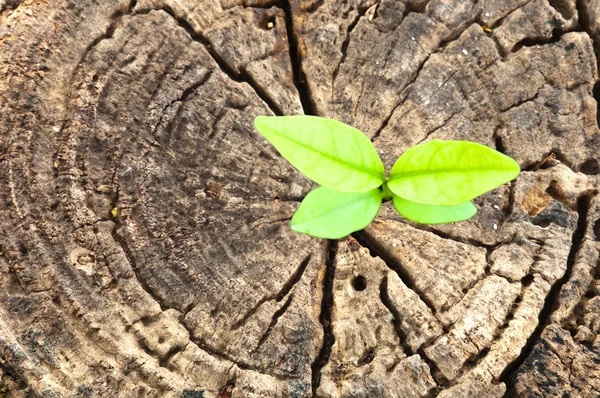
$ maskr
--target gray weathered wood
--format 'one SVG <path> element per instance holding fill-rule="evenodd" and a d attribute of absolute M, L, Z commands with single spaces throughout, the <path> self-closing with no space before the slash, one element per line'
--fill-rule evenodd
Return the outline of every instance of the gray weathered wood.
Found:
<path fill-rule="evenodd" d="M 596 58 L 600 44 L 600 1 L 499 0 L 235 1 L 146 0 L 66 1 L 0 0 L 0 396 L 89 397 L 471 397 L 600 396 L 600 164 L 600 134 L 594 88 L 599 80 Z M 313 184 L 291 167 L 251 126 L 255 115 L 301 113 L 333 117 L 352 124 L 371 137 L 388 170 L 406 148 L 428 139 L 466 139 L 486 144 L 516 158 L 524 170 L 517 180 L 475 200 L 479 211 L 471 221 L 443 226 L 420 226 L 402 219 L 387 202 L 371 227 L 339 242 L 326 242 L 289 231 L 288 220 Z"/>

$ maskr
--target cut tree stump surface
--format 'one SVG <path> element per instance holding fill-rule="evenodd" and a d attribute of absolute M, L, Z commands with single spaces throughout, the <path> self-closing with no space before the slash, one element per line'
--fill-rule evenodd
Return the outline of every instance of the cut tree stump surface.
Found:
<path fill-rule="evenodd" d="M 0 396 L 15 397 L 447 397 L 600 397 L 600 138 L 596 101 L 600 44 L 600 0 L 360 0 L 355 2 L 324 0 L 104 0 L 0 0 Z M 313 184 L 290 166 L 252 127 L 255 115 L 303 114 L 333 117 L 361 129 L 372 139 L 387 168 L 409 147 L 429 139 L 466 139 L 486 144 L 516 159 L 524 170 L 518 179 L 475 200 L 479 213 L 470 221 L 442 226 L 422 226 L 401 219 L 387 202 L 372 226 L 340 241 L 326 241 L 291 232 L 288 220 Z"/>

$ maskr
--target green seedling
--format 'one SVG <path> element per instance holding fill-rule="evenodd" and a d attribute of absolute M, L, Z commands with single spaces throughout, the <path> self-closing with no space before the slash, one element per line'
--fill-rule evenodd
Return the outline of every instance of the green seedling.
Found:
<path fill-rule="evenodd" d="M 434 140 L 417 145 L 407 150 L 399 157 L 386 179 L 384 166 L 369 138 L 358 130 L 339 121 L 313 116 L 284 116 L 278 117 L 258 116 L 254 122 L 256 128 L 290 163 L 307 177 L 321 186 L 310 192 L 301 203 L 291 220 L 291 229 L 315 237 L 331 239 L 339 239 L 368 226 L 376 216 L 383 201 L 391 200 L 398 213 L 408 220 L 424 224 L 441 224 L 466 220 L 476 215 L 477 209 L 471 200 L 480 195 L 516 178 L 520 172 L 519 164 L 511 158 L 484 145 L 466 141 L 450 141 Z"/>

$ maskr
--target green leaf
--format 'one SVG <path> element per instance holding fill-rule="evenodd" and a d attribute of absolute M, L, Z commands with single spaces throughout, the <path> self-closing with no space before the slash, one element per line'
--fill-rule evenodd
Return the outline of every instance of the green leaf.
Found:
<path fill-rule="evenodd" d="M 262 116 L 256 117 L 254 123 L 257 130 L 295 167 L 306 176 L 318 184 L 340 192 L 366 192 L 381 185 L 385 181 L 384 167 L 376 151 L 368 137 L 355 128 L 334 120 L 312 116 L 299 116 L 274 117 Z"/>
<path fill-rule="evenodd" d="M 363 193 L 346 193 L 334 191 L 325 187 L 318 187 L 310 192 L 303 200 L 291 221 L 291 229 L 314 237 L 330 239 L 339 239 L 368 226 L 377 214 L 382 202 L 381 190 L 377 188 Z"/>
<path fill-rule="evenodd" d="M 392 168 L 388 182 L 389 189 L 395 194 L 405 199 L 418 203 L 437 205 L 457 205 L 468 201 L 517 177 L 520 171 L 518 163 L 509 157 L 481 144 L 465 141 L 448 141 L 435 140 L 412 147 L 403 153 Z"/>
<path fill-rule="evenodd" d="M 423 224 L 440 224 L 449 223 L 467 220 L 475 215 L 477 210 L 473 203 L 469 201 L 456 205 L 451 206 L 429 205 L 412 202 L 394 195 L 393 200 L 394 206 L 400 215 L 409 220 Z"/>

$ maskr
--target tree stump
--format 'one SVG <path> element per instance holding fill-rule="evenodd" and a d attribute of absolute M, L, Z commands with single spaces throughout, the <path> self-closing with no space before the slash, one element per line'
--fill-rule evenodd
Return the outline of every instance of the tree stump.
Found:
<path fill-rule="evenodd" d="M 600 48 L 600 1 L 596 0 L 336 0 L 63 0 L 0 0 L 0 397 L 38 397 L 600 397 L 600 134 L 595 96 L 598 71 L 595 54 Z M 372 226 L 341 241 L 325 241 L 290 232 L 289 219 L 313 184 L 292 168 L 252 127 L 254 116 L 304 113 L 332 117 L 358 127 L 371 138 L 388 168 L 409 147 L 428 139 L 466 139 L 490 146 L 516 159 L 524 170 L 517 180 L 477 199 L 478 214 L 470 221 L 449 225 L 424 227 L 397 217 L 387 202 Z"/>

